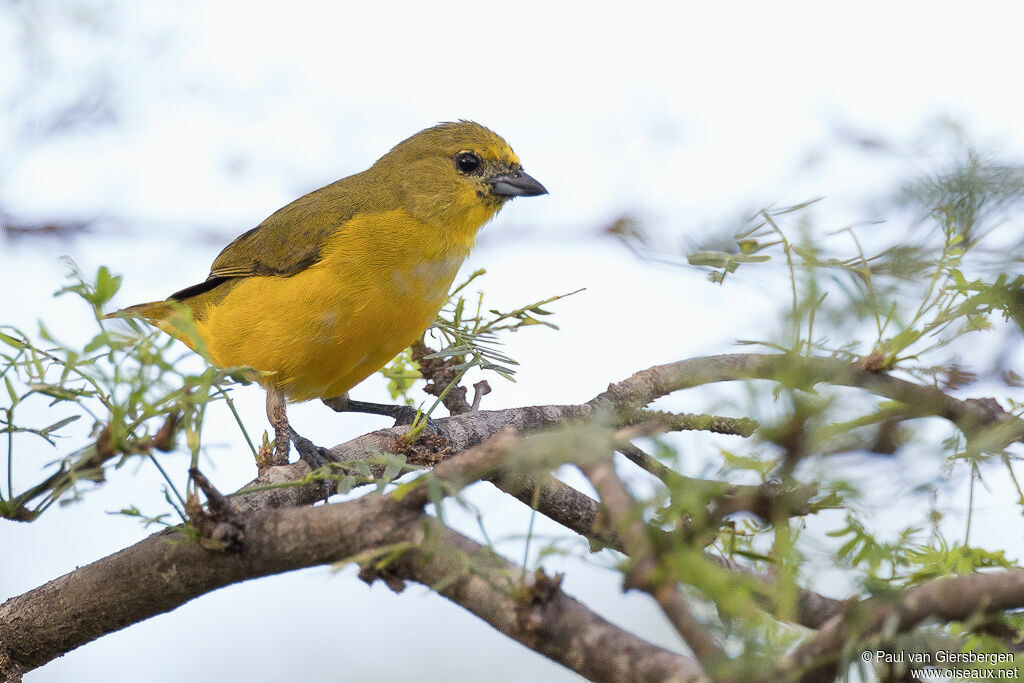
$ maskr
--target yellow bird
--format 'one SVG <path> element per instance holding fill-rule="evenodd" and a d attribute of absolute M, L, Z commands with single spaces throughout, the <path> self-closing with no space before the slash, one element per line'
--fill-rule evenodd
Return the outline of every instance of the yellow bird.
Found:
<path fill-rule="evenodd" d="M 275 429 L 278 461 L 285 461 L 292 438 L 303 457 L 318 459 L 310 444 L 289 428 L 284 401 L 298 402 L 319 398 L 336 410 L 354 410 L 408 419 L 403 407 L 349 401 L 346 393 L 416 340 L 433 322 L 461 265 L 473 246 L 477 232 L 513 197 L 547 194 L 545 187 L 524 172 L 519 159 L 504 139 L 478 123 L 461 121 L 430 127 L 401 142 L 368 169 L 311 192 L 284 207 L 228 245 L 215 260 L 206 281 L 173 294 L 167 301 L 135 305 L 114 313 L 146 319 L 195 349 L 199 344 L 175 324 L 175 302 L 188 307 L 210 360 L 219 367 L 249 366 L 268 373 L 260 381 L 267 389 L 267 414 Z"/>

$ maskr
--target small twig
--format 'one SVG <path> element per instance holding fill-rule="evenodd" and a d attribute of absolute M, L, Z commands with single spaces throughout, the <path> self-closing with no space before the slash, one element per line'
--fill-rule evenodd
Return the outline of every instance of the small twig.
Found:
<path fill-rule="evenodd" d="M 451 415 L 459 415 L 476 410 L 466 400 L 467 388 L 457 385 L 451 386 L 453 382 L 459 381 L 460 372 L 455 366 L 459 365 L 458 357 L 440 358 L 429 358 L 435 351 L 424 344 L 421 339 L 412 345 L 412 359 L 417 363 L 419 370 L 426 382 L 424 389 L 425 393 L 437 397 L 445 407 Z"/>
<path fill-rule="evenodd" d="M 619 534 L 603 523 L 598 502 L 592 498 L 552 476 L 548 476 L 540 486 L 528 477 L 507 477 L 491 480 L 496 487 L 532 507 L 536 506 L 537 511 L 568 529 L 585 537 L 595 546 L 612 548 L 623 553 L 627 552 Z M 818 628 L 844 608 L 842 601 L 800 588 L 795 615 L 779 610 L 774 597 L 776 593 L 773 577 L 757 573 L 731 560 L 705 552 L 704 559 L 732 572 L 743 574 L 754 582 L 754 596 L 764 610 L 778 618 L 791 620 L 808 628 Z M 649 525 L 646 532 L 662 547 L 671 547 L 670 533 Z"/>
<path fill-rule="evenodd" d="M 614 443 L 615 449 L 635 464 L 656 477 L 668 486 L 670 490 L 677 490 L 686 484 L 689 478 L 664 465 L 658 460 L 630 442 L 621 440 Z"/>
<path fill-rule="evenodd" d="M 646 526 L 638 514 L 636 505 L 616 473 L 609 458 L 582 464 L 581 468 L 596 490 L 616 529 L 621 533 L 625 547 L 633 562 L 627 576 L 627 587 L 637 588 L 652 595 L 699 661 L 704 670 L 714 673 L 727 661 L 724 651 L 709 632 L 692 614 L 685 598 L 673 580 L 659 575 L 658 559 L 646 535 Z M 717 675 L 715 680 L 724 680 Z"/>
<path fill-rule="evenodd" d="M 632 411 L 628 410 L 620 412 L 620 419 L 631 426 L 621 430 L 619 436 L 623 439 L 629 439 L 655 435 L 666 432 L 683 431 L 706 431 L 714 433 L 749 437 L 759 426 L 758 422 L 750 418 L 736 418 L 705 414 L 676 413 L 641 409 Z"/>
<path fill-rule="evenodd" d="M 491 392 L 492 390 L 487 380 L 481 380 L 473 385 L 474 393 L 471 407 L 471 411 L 475 412 L 479 410 L 481 403 L 483 397 Z"/>
<path fill-rule="evenodd" d="M 190 521 L 201 534 L 200 544 L 210 549 L 237 551 L 242 548 L 245 538 L 245 521 L 235 508 L 230 499 L 219 492 L 205 476 L 197 468 L 193 467 L 188 470 L 190 478 L 207 498 L 207 505 L 205 509 L 193 492 L 184 503 Z"/>
<path fill-rule="evenodd" d="M 811 502 L 820 492 L 816 486 L 803 484 L 786 487 L 777 482 L 768 482 L 758 485 L 732 485 L 719 481 L 687 477 L 678 473 L 630 442 L 615 442 L 615 449 L 637 465 L 658 478 L 668 487 L 671 496 L 681 491 L 708 490 L 713 493 L 706 518 L 701 526 L 712 531 L 725 517 L 746 511 L 765 521 L 772 519 L 774 511 L 780 510 L 787 516 L 802 516 L 817 511 Z"/>

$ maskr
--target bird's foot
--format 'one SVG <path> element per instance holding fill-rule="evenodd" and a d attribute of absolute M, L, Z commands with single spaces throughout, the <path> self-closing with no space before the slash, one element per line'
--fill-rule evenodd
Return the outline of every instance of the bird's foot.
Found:
<path fill-rule="evenodd" d="M 356 412 L 386 416 L 395 420 L 395 426 L 406 425 L 413 425 L 419 414 L 421 421 L 425 419 L 426 423 L 424 430 L 431 434 L 447 438 L 447 434 L 438 422 L 422 414 L 415 407 L 404 405 L 395 405 L 358 401 L 350 399 L 346 396 L 329 399 L 323 399 L 323 403 L 337 412 Z"/>
<path fill-rule="evenodd" d="M 426 415 L 421 413 L 415 408 L 411 406 L 398 406 L 398 410 L 395 419 L 395 426 L 406 425 L 411 426 L 417 423 L 417 415 L 419 415 L 419 422 L 426 422 L 423 431 L 433 435 L 448 438 L 447 433 L 437 421 Z"/>
<path fill-rule="evenodd" d="M 326 448 L 319 446 L 292 430 L 291 435 L 291 439 L 299 455 L 301 460 L 305 461 L 311 468 L 315 470 L 325 466 L 335 460 L 330 450 Z"/>
<path fill-rule="evenodd" d="M 330 450 L 315 444 L 291 429 L 291 440 L 294 444 L 301 460 L 305 461 L 311 470 L 315 471 L 326 466 L 336 460 Z M 324 489 L 324 501 L 328 499 L 331 493 L 331 479 L 326 479 L 321 482 Z"/>

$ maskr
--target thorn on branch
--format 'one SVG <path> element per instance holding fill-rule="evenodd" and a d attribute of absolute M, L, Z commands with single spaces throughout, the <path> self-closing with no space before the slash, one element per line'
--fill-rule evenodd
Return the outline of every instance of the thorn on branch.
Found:
<path fill-rule="evenodd" d="M 557 573 L 552 576 L 547 575 L 540 567 L 535 571 L 533 579 L 528 588 L 528 594 L 531 604 L 542 604 L 551 600 L 557 593 L 560 589 L 564 576 L 562 573 Z"/>
<path fill-rule="evenodd" d="M 262 474 L 266 469 L 276 465 L 276 444 L 268 439 L 267 433 L 264 433 L 263 439 L 256 453 L 255 460 L 258 472 Z"/>
<path fill-rule="evenodd" d="M 194 492 L 190 492 L 186 504 L 186 511 L 190 521 L 200 533 L 201 538 L 200 542 L 206 549 L 236 552 L 240 550 L 244 542 L 244 520 L 234 507 L 230 499 L 221 494 L 197 468 L 193 467 L 189 470 L 190 478 L 207 498 L 207 507 L 203 507 Z"/>

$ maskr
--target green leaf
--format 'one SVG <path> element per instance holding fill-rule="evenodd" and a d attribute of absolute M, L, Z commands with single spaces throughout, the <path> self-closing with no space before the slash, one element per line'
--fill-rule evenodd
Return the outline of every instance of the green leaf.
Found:
<path fill-rule="evenodd" d="M 0 340 L 17 350 L 21 350 L 25 348 L 25 343 L 9 335 L 0 332 Z"/>
<path fill-rule="evenodd" d="M 349 475 L 339 478 L 336 485 L 337 489 L 336 494 L 346 494 L 351 491 L 354 486 L 358 483 L 357 478 L 353 476 Z"/>
<path fill-rule="evenodd" d="M 108 346 L 110 338 L 107 332 L 101 332 L 93 337 L 86 345 L 83 350 L 84 353 L 91 353 L 101 348 Z"/>
<path fill-rule="evenodd" d="M 9 377 L 4 376 L 4 379 L 7 391 L 10 397 L 11 401 L 11 408 L 18 404 L 19 398 Z"/>
<path fill-rule="evenodd" d="M 81 415 L 72 415 L 57 422 L 41 430 L 45 434 L 49 434 L 71 423 L 76 421 L 82 417 Z"/>
<path fill-rule="evenodd" d="M 407 462 L 407 457 L 403 454 L 387 454 L 386 458 L 387 462 L 382 478 L 386 481 L 391 481 L 400 475 Z"/>
<path fill-rule="evenodd" d="M 97 272 L 96 289 L 92 302 L 98 306 L 101 306 L 109 301 L 117 292 L 121 286 L 122 276 L 112 276 L 110 272 L 105 266 L 101 266 Z"/>
<path fill-rule="evenodd" d="M 707 266 L 717 268 L 725 268 L 729 262 L 733 260 L 734 255 L 726 252 L 701 251 L 692 253 L 687 255 L 687 260 L 690 265 L 697 266 Z"/>
<path fill-rule="evenodd" d="M 434 476 L 428 473 L 426 483 L 428 492 L 428 496 L 435 509 L 438 520 L 444 523 L 443 506 L 443 502 L 445 495 L 440 480 Z"/>
<path fill-rule="evenodd" d="M 83 397 L 92 396 L 94 392 L 88 390 L 74 389 L 52 384 L 42 383 L 33 383 L 28 386 L 33 392 L 48 396 L 59 401 L 75 401 Z"/>

